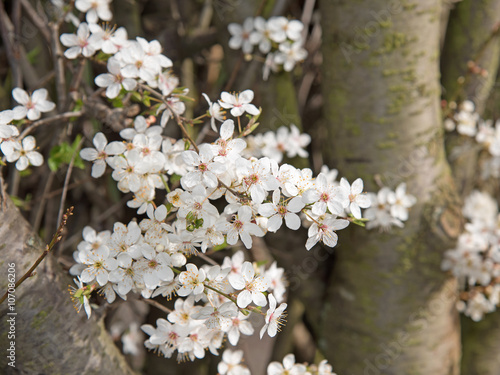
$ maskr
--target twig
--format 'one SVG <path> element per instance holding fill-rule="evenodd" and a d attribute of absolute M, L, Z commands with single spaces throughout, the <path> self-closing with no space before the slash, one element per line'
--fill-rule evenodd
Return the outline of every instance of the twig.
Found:
<path fill-rule="evenodd" d="M 71 82 L 69 90 L 72 92 L 78 91 L 78 90 L 80 86 L 83 75 L 84 70 L 86 65 L 87 59 L 86 60 L 85 58 L 80 60 L 76 74 L 74 74 L 72 82 Z"/>
<path fill-rule="evenodd" d="M 36 88 L 43 87 L 47 85 L 55 76 L 55 72 L 53 71 L 49 71 L 45 76 L 41 77 L 40 78 L 34 85 L 28 84 L 28 88 L 32 91 Z"/>
<path fill-rule="evenodd" d="M 244 55 L 242 52 L 239 57 L 231 74 L 230 78 L 224 88 L 224 91 L 229 91 L 234 84 L 235 81 L 240 69 L 244 59 Z"/>
<path fill-rule="evenodd" d="M 16 196 L 18 195 L 20 180 L 20 176 L 19 172 L 16 168 L 12 168 L 13 171 L 10 179 L 9 190 L 9 194 L 12 196 Z"/>
<path fill-rule="evenodd" d="M 50 189 L 52 185 L 55 176 L 55 172 L 51 171 L 48 176 L 41 199 L 40 203 L 39 203 L 34 222 L 33 223 L 33 229 L 35 233 L 37 233 L 40 227 L 44 213 L 45 204 L 48 198 L 48 192 Z"/>
<path fill-rule="evenodd" d="M 61 223 L 53 237 L 51 241 L 46 247 L 46 248 L 33 265 L 15 284 L 14 289 L 16 289 L 28 278 L 34 275 L 34 271 L 54 247 L 62 238 L 62 233 L 67 223 L 69 216 L 73 215 L 73 211 L 74 207 L 71 207 L 67 209 L 66 213 L 63 217 Z M 10 292 L 6 292 L 0 300 L 0 304 L 5 301 L 9 293 Z"/>
<path fill-rule="evenodd" d="M 59 24 L 51 24 L 50 27 L 52 44 L 51 42 L 53 57 L 53 61 L 55 72 L 56 82 L 56 86 L 58 106 L 59 111 L 64 111 L 66 107 L 66 83 L 64 71 L 64 58 L 61 46 L 59 42 Z"/>
<path fill-rule="evenodd" d="M 183 134 L 185 138 L 187 138 L 193 146 L 196 151 L 199 152 L 199 149 L 197 145 L 194 141 L 190 136 L 185 128 L 181 118 L 174 110 L 168 102 L 163 95 L 147 85 L 143 84 L 139 84 L 142 88 L 148 91 L 154 96 L 161 100 L 175 119 Z"/>
<path fill-rule="evenodd" d="M 197 256 L 198 256 L 202 259 L 211 264 L 216 266 L 217 264 L 218 266 L 218 263 L 214 261 L 214 260 L 207 256 L 203 253 L 198 253 Z"/>
<path fill-rule="evenodd" d="M 39 200 L 43 198 L 49 199 L 62 193 L 63 189 L 64 188 L 60 188 L 53 191 L 49 192 L 48 192 L 43 196 L 39 198 L 34 199 L 33 202 L 37 202 Z M 88 177 L 74 182 L 68 185 L 68 191 L 73 189 L 83 184 L 84 183 L 94 179 L 93 177 Z"/>
<path fill-rule="evenodd" d="M 73 168 L 75 159 L 79 149 L 80 149 L 81 145 L 83 144 L 84 138 L 82 138 L 75 149 L 72 156 L 70 163 L 69 163 L 63 187 L 63 192 L 62 190 L 60 205 L 57 222 L 57 225 L 60 225 L 62 219 L 64 208 L 64 204 L 66 199 L 68 188 L 69 182 Z"/>
<path fill-rule="evenodd" d="M 50 117 L 39 120 L 34 122 L 21 133 L 20 138 L 23 138 L 29 134 L 36 128 L 40 126 L 44 125 L 61 120 L 69 119 L 75 117 L 81 117 L 86 112 L 82 111 L 76 111 L 74 112 L 67 112 L 63 113 Z"/>
<path fill-rule="evenodd" d="M 157 308 L 168 314 L 173 312 L 172 310 L 164 306 L 158 302 L 150 299 L 146 299 L 141 297 L 140 300 Z"/>

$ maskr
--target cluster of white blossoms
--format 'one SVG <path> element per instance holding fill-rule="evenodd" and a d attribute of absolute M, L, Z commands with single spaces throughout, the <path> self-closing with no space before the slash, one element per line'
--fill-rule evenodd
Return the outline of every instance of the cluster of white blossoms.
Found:
<path fill-rule="evenodd" d="M 242 25 L 234 23 L 229 24 L 228 27 L 231 37 L 228 44 L 230 48 L 237 50 L 240 49 L 246 54 L 251 54 L 256 46 L 265 57 L 264 70 L 263 75 L 266 81 L 271 71 L 277 72 L 282 69 L 288 72 L 294 68 L 297 62 L 303 61 L 307 56 L 307 52 L 303 47 L 304 43 L 303 34 L 304 27 L 303 23 L 297 20 L 289 20 L 285 17 L 280 16 L 278 17 L 272 17 L 267 20 L 261 17 L 247 18 Z"/>
<path fill-rule="evenodd" d="M 264 325 L 261 329 L 261 338 L 266 331 L 271 336 L 275 336 L 283 323 L 286 303 L 281 303 L 285 297 L 285 287 L 284 270 L 274 263 L 268 268 L 246 261 L 242 250 L 224 259 L 221 265 L 204 265 L 199 268 L 194 263 L 187 263 L 187 258 L 194 249 L 193 241 L 188 238 L 181 238 L 176 234 L 167 232 L 156 210 L 152 219 L 143 219 L 138 225 L 134 220 L 127 225 L 116 223 L 112 232 L 104 231 L 99 233 L 87 226 L 83 232 L 84 238 L 73 255 L 77 263 L 69 271 L 78 277 L 77 284 L 79 289 L 71 289 L 78 311 L 83 305 L 90 318 L 91 310 L 88 298 L 91 291 L 99 288 L 110 304 L 118 297 L 126 299 L 129 292 L 139 293 L 145 298 L 161 296 L 171 299 L 174 294 L 178 295 L 172 312 L 164 319 L 158 319 L 156 327 L 145 325 L 141 327 L 150 337 L 145 344 L 147 348 L 157 351 L 169 358 L 176 350 L 178 360 L 204 358 L 206 348 L 216 355 L 226 335 L 231 345 L 237 345 L 241 334 L 251 335 L 255 330 L 247 319 L 252 311 L 258 311 L 269 303 Z M 179 271 L 182 266 L 186 271 Z"/>
<path fill-rule="evenodd" d="M 234 119 L 225 120 L 220 127 L 219 138 L 212 143 L 204 143 L 196 146 L 162 136 L 162 128 L 151 124 L 141 115 L 134 120 L 134 128 L 123 129 L 120 133 L 125 142 L 116 141 L 108 143 L 103 133 L 97 133 L 94 138 L 94 148 L 85 148 L 80 153 L 83 160 L 93 161 L 92 176 L 97 177 L 103 176 L 107 164 L 113 169 L 112 177 L 116 180 L 121 191 L 134 193 L 134 199 L 128 202 L 129 207 L 138 208 L 139 215 L 147 212 L 152 215 L 156 188 L 168 188 L 167 204 L 157 206 L 156 210 L 162 213 L 164 221 L 167 214 L 176 212 L 176 218 L 170 231 L 176 231 L 180 237 L 190 237 L 204 253 L 208 247 L 221 245 L 224 241 L 234 246 L 239 238 L 248 249 L 252 244 L 252 236 L 262 237 L 268 231 L 275 232 L 284 224 L 295 231 L 301 226 L 301 215 L 312 223 L 309 228 L 309 238 L 306 244 L 308 250 L 319 241 L 333 248 L 337 242 L 336 230 L 343 229 L 349 224 L 348 215 L 361 220 L 361 208 L 367 208 L 370 204 L 369 198 L 363 191 L 363 183 L 360 178 L 351 185 L 343 178 L 339 183 L 329 178 L 326 173 L 320 173 L 315 179 L 310 169 L 298 169 L 288 164 L 279 165 L 275 160 L 265 156 L 259 158 L 242 156 L 247 144 L 244 138 L 236 135 Z M 273 153 L 285 152 L 289 155 L 304 155 L 302 135 L 295 129 L 296 133 L 286 147 L 274 147 Z M 180 187 L 169 191 L 169 177 L 173 174 L 180 176 Z M 225 197 L 227 205 L 221 212 L 210 202 Z M 231 100 L 239 95 L 227 94 Z M 262 153 L 261 149 L 254 147 L 256 151 Z"/>
<path fill-rule="evenodd" d="M 452 115 L 444 120 L 444 126 L 447 131 L 451 131 L 456 130 L 459 134 L 471 137 L 475 136 L 477 132 L 477 126 L 480 120 L 479 114 L 475 112 L 475 106 L 473 102 L 469 100 L 465 100 L 458 106 L 454 103 L 450 106 L 454 111 Z"/>
<path fill-rule="evenodd" d="M 496 178 L 500 178 L 500 119 L 495 123 L 491 120 L 485 120 L 481 118 L 477 112 L 475 112 L 475 107 L 472 101 L 466 100 L 458 106 L 457 110 L 451 117 L 444 120 L 444 125 L 446 130 L 451 131 L 456 130 L 459 134 L 473 138 L 488 151 L 490 158 L 481 164 L 482 172 L 481 176 L 484 180 L 490 177 Z"/>
<path fill-rule="evenodd" d="M 0 112 L 0 150 L 3 154 L 7 162 L 15 163 L 16 169 L 23 171 L 30 165 L 37 166 L 41 166 L 44 160 L 42 155 L 36 149 L 36 141 L 34 137 L 30 135 L 21 138 L 18 127 L 11 123 L 15 120 L 24 120 L 35 121 L 41 118 L 41 112 L 49 112 L 55 109 L 55 104 L 48 99 L 48 93 L 46 89 L 39 89 L 34 91 L 31 95 L 21 88 L 14 88 L 12 92 L 12 97 L 20 104 L 11 110 L 5 110 Z"/>
<path fill-rule="evenodd" d="M 488 193 L 474 191 L 466 198 L 463 210 L 464 217 L 469 221 L 465 224 L 465 231 L 459 237 L 456 248 L 449 250 L 445 253 L 445 258 L 442 263 L 442 269 L 451 271 L 459 280 L 462 288 L 461 299 L 457 305 L 458 309 L 475 321 L 481 320 L 484 314 L 495 311 L 500 301 L 500 217 L 497 203 Z"/>
<path fill-rule="evenodd" d="M 292 123 L 289 127 L 283 126 L 278 128 L 276 132 L 270 131 L 264 133 L 260 133 L 256 135 L 250 135 L 246 138 L 247 146 L 243 153 L 244 156 L 251 156 L 260 157 L 264 156 L 274 160 L 278 163 L 281 163 L 285 154 L 289 158 L 293 158 L 298 156 L 304 158 L 308 157 L 308 153 L 305 148 L 310 144 L 311 138 L 308 134 L 300 133 L 299 129 Z"/>
<path fill-rule="evenodd" d="M 307 251 L 320 242 L 333 248 L 338 243 L 336 231 L 362 219 L 361 209 L 370 207 L 370 201 L 363 189 L 363 181 L 359 178 L 351 184 L 344 178 L 336 182 L 337 172 L 326 168 L 315 178 L 309 168 L 300 169 L 288 164 L 280 164 L 284 157 L 306 157 L 310 136 L 300 133 L 297 127 L 282 127 L 275 133 L 253 136 L 260 110 L 253 103 L 254 91 L 222 92 L 219 99 L 213 102 L 204 94 L 208 107 L 207 113 L 191 121 L 182 117 L 185 111 L 183 100 L 188 91 L 178 88 L 179 80 L 171 73 L 172 61 L 163 54 L 160 43 L 139 38 L 129 40 L 125 29 L 104 28 L 95 23 L 98 19 L 107 20 L 110 1 L 76 1 L 76 8 L 87 13 L 87 22 L 79 23 L 75 34 L 62 34 L 59 41 L 68 48 L 64 54 L 68 59 L 84 59 L 94 56 L 107 64 L 107 72 L 96 77 L 95 82 L 104 96 L 114 103 L 128 95 L 140 99 L 147 110 L 133 119 L 133 125 L 119 132 L 122 141 L 98 131 L 93 138 L 94 147 L 82 148 L 80 157 L 93 163 L 91 175 L 96 178 L 103 176 L 108 165 L 120 191 L 134 195 L 127 205 L 148 217 L 134 219 L 127 224 L 116 222 L 112 231 L 97 232 L 88 226 L 83 229 L 83 239 L 74 253 L 75 264 L 70 271 L 75 277 L 78 289 L 72 288 L 71 294 L 78 310 L 84 307 L 90 318 L 91 310 L 90 297 L 95 290 L 100 290 L 111 304 L 118 296 L 126 300 L 128 293 L 137 293 L 146 299 L 160 296 L 169 299 L 176 295 L 174 309 L 164 318 L 158 319 L 156 326 L 144 325 L 140 328 L 149 335 L 145 346 L 169 358 L 176 353 L 179 360 L 203 358 L 208 350 L 216 355 L 226 335 L 231 345 L 237 345 L 241 334 L 250 335 L 255 330 L 248 320 L 252 313 L 265 317 L 259 335 L 275 336 L 283 324 L 286 308 L 284 270 L 273 263 L 267 268 L 244 260 L 243 252 L 237 252 L 218 266 L 204 255 L 199 257 L 209 263 L 189 262 L 190 257 L 228 246 L 252 247 L 254 237 L 262 237 L 268 232 L 275 232 L 284 226 L 296 231 L 303 224 L 308 228 Z M 281 63 L 287 72 L 306 55 L 301 40 L 302 23 L 277 16 L 266 22 L 260 18 L 250 20 L 255 29 L 251 41 L 272 60 L 272 68 Z M 196 145 L 185 129 L 186 125 L 199 125 L 204 117 L 218 138 Z M 171 117 L 182 130 L 185 138 L 177 141 L 162 134 Z M 156 200 L 156 189 L 166 189 L 166 197 L 161 203 Z M 231 25 L 233 49 L 237 44 L 236 25 Z"/>
<path fill-rule="evenodd" d="M 369 221 L 365 224 L 367 229 L 371 229 L 377 227 L 382 231 L 388 231 L 393 226 L 404 227 L 404 221 L 408 220 L 409 214 L 409 210 L 417 201 L 414 196 L 406 192 L 406 183 L 402 183 L 397 186 L 397 188 L 393 191 L 387 187 L 383 187 L 376 193 L 367 193 L 371 203 L 370 207 L 364 213 L 364 217 Z"/>
<path fill-rule="evenodd" d="M 253 236 L 262 237 L 268 231 L 275 232 L 284 225 L 296 231 L 305 220 L 309 225 L 306 249 L 311 249 L 318 241 L 334 248 L 338 238 L 335 231 L 346 228 L 350 220 L 362 218 L 361 209 L 370 206 L 369 198 L 363 191 L 363 181 L 358 179 L 351 184 L 343 177 L 339 183 L 335 181 L 336 173 L 325 169 L 314 179 L 311 169 L 298 169 L 288 164 L 279 165 L 276 161 L 267 157 L 242 157 L 246 144 L 244 138 L 235 136 L 235 124 L 231 118 L 221 124 L 218 140 L 194 146 L 181 140 L 174 143 L 161 135 L 162 129 L 139 115 L 134 122 L 134 128 L 123 129 L 120 133 L 125 142 L 115 141 L 108 144 L 104 135 L 98 132 L 94 138 L 95 147 L 81 150 L 81 158 L 93 161 L 92 176 L 97 177 L 103 174 L 107 164 L 114 169 L 112 175 L 121 191 L 134 193 L 134 199 L 127 204 L 138 209 L 138 214 L 147 213 L 147 218 L 124 224 L 116 223 L 112 232 L 97 233 L 87 226 L 74 257 L 77 263 L 70 272 L 86 285 L 74 299 L 88 311 L 88 300 L 84 291 L 100 288 L 110 303 L 115 300 L 116 294 L 125 299 L 129 292 L 141 293 L 144 298 L 180 296 L 175 303 L 175 311 L 165 319 L 159 319 L 156 327 L 146 325 L 141 328 L 150 336 L 145 345 L 169 358 L 176 351 L 178 360 L 203 358 L 206 348 L 216 354 L 226 333 L 232 345 L 237 344 L 240 333 L 253 334 L 253 328 L 244 322 L 250 312 L 265 315 L 265 322 L 259 333 L 275 336 L 282 324 L 286 303 L 282 303 L 286 291 L 283 278 L 284 270 L 273 264 L 268 270 L 244 260 L 241 252 L 225 260 L 221 265 L 199 266 L 187 262 L 188 257 L 221 245 L 237 245 L 239 241 L 247 248 L 252 248 Z M 168 189 L 165 204 L 154 203 L 156 187 Z M 180 187 L 174 188 L 168 173 L 180 175 Z M 179 320 L 179 314 L 188 320 Z M 260 310 L 267 305 L 265 314 Z"/>
<path fill-rule="evenodd" d="M 292 354 L 288 354 L 283 358 L 283 363 L 277 362 L 271 362 L 267 368 L 267 375 L 285 375 L 289 374 L 300 375 L 335 375 L 332 370 L 332 366 L 326 360 L 322 360 L 318 365 L 310 365 L 306 363 L 300 364 L 295 363 L 295 356 Z M 242 363 L 243 357 L 243 350 L 236 350 L 226 349 L 222 356 L 222 360 L 218 365 L 218 373 L 221 375 L 250 375 L 251 373 L 247 366 Z"/>

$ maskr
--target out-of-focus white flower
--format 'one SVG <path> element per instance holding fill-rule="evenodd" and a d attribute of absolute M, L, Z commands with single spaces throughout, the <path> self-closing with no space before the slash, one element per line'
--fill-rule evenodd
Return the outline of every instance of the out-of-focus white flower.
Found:
<path fill-rule="evenodd" d="M 63 45 L 70 48 L 63 54 L 69 59 L 76 59 L 80 54 L 85 57 L 91 57 L 101 48 L 102 42 L 102 34 L 91 34 L 88 24 L 82 22 L 78 27 L 76 35 L 67 33 L 60 36 L 60 40 Z"/>
<path fill-rule="evenodd" d="M 86 19 L 88 23 L 93 24 L 97 23 L 99 19 L 106 21 L 111 21 L 112 15 L 109 6 L 112 0 L 75 0 L 75 7 L 83 13 L 86 13 Z"/>
<path fill-rule="evenodd" d="M 226 349 L 222 356 L 222 361 L 218 364 L 217 371 L 222 375 L 250 375 L 249 369 L 245 366 L 241 364 L 243 357 L 243 350 L 236 350 Z"/>
<path fill-rule="evenodd" d="M 55 104 L 49 100 L 47 100 L 48 94 L 47 90 L 43 88 L 41 89 L 35 90 L 31 96 L 24 90 L 20 88 L 14 88 L 12 93 L 13 98 L 21 105 L 17 106 L 13 109 L 13 116 L 16 120 L 21 119 L 26 117 L 32 121 L 39 119 L 41 116 L 41 112 L 49 112 L 55 109 Z"/>
<path fill-rule="evenodd" d="M 236 50 L 242 48 L 243 53 L 251 53 L 253 48 L 252 44 L 250 41 L 250 36 L 253 30 L 253 18 L 249 17 L 244 21 L 243 26 L 235 23 L 231 23 L 228 25 L 228 29 L 231 35 L 231 37 L 228 43 L 229 47 Z"/>

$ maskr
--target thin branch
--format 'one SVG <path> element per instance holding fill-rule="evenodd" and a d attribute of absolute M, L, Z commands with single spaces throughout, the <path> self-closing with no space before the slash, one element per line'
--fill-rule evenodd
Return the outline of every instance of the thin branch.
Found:
<path fill-rule="evenodd" d="M 69 182 L 73 168 L 76 156 L 78 153 L 78 151 L 83 143 L 84 139 L 85 138 L 82 138 L 75 149 L 72 156 L 70 163 L 69 163 L 63 187 L 63 192 L 62 190 L 60 205 L 57 222 L 57 225 L 60 225 L 63 216 L 64 206 L 67 194 Z"/>
<path fill-rule="evenodd" d="M 143 84 L 139 84 L 142 88 L 150 92 L 154 96 L 162 101 L 163 105 L 164 104 L 175 119 L 183 134 L 185 138 L 187 138 L 193 146 L 196 151 L 199 152 L 199 148 L 194 141 L 190 136 L 185 128 L 181 118 L 174 110 L 162 94 L 147 85 Z"/>
<path fill-rule="evenodd" d="M 141 298 L 139 299 L 146 303 L 151 305 L 168 314 L 173 312 L 172 310 L 164 306 L 158 302 L 150 299 Z"/>
<path fill-rule="evenodd" d="M 82 80 L 84 70 L 86 65 L 87 59 L 81 59 L 79 63 L 78 68 L 76 74 L 74 74 L 73 79 L 71 83 L 69 88 L 70 92 L 74 92 L 78 91 L 79 88 Z"/>
<path fill-rule="evenodd" d="M 64 57 L 61 46 L 59 42 L 59 24 L 50 24 L 51 36 L 51 44 L 53 56 L 53 62 L 55 71 L 58 106 L 59 111 L 64 111 L 66 108 L 66 84 L 64 66 Z"/>
<path fill-rule="evenodd" d="M 66 215 L 64 215 L 60 225 L 53 237 L 51 241 L 46 247 L 44 251 L 35 262 L 31 268 L 15 283 L 14 289 L 17 289 L 26 279 L 35 275 L 34 271 L 38 266 L 50 252 L 54 247 L 62 238 L 62 232 L 67 224 L 69 216 L 73 215 L 73 211 L 74 207 L 67 208 Z M 5 301 L 8 296 L 9 292 L 7 291 L 0 300 L 0 304 Z"/>
<path fill-rule="evenodd" d="M 29 134 L 36 128 L 43 125 L 62 120 L 69 119 L 75 117 L 81 117 L 86 112 L 82 111 L 76 111 L 74 112 L 67 112 L 50 117 L 39 120 L 34 122 L 21 133 L 20 138 L 23 138 Z"/>
<path fill-rule="evenodd" d="M 39 198 L 33 200 L 33 202 L 37 202 L 39 200 L 43 198 L 49 199 L 54 197 L 62 193 L 63 189 L 64 188 L 60 188 L 53 191 L 49 192 L 48 192 L 43 196 Z M 68 191 L 80 186 L 84 183 L 90 181 L 94 179 L 93 177 L 88 177 L 74 182 L 68 185 Z"/>
<path fill-rule="evenodd" d="M 206 261 L 206 262 L 216 266 L 216 265 L 220 265 L 219 264 L 209 257 L 207 256 L 203 253 L 198 253 L 197 256 Z"/>
<path fill-rule="evenodd" d="M 224 91 L 229 91 L 234 84 L 235 81 L 240 69 L 244 59 L 244 55 L 245 54 L 241 53 L 237 61 L 229 79 L 224 88 Z"/>
<path fill-rule="evenodd" d="M 38 209 L 36 213 L 35 219 L 33 223 L 33 230 L 36 234 L 37 233 L 41 225 L 42 220 L 45 210 L 44 212 L 46 202 L 48 198 L 49 198 L 48 193 L 52 185 L 53 181 L 55 177 L 55 172 L 51 171 L 50 171 L 42 194 L 40 203 L 38 205 Z"/>

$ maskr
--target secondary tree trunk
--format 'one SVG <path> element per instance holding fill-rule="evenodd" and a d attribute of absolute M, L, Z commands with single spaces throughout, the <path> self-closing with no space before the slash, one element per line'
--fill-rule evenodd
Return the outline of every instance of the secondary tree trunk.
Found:
<path fill-rule="evenodd" d="M 459 203 L 444 154 L 440 105 L 439 63 L 440 3 L 432 0 L 412 1 L 364 1 L 324 1 L 320 3 L 323 23 L 323 88 L 329 136 L 324 148 L 328 155 L 329 164 L 338 168 L 351 181 L 357 177 L 363 177 L 366 191 L 377 191 L 373 178 L 377 173 L 386 185 L 393 188 L 402 181 L 407 181 L 409 192 L 417 197 L 418 202 L 412 209 L 404 229 L 392 229 L 390 233 L 384 234 L 353 228 L 347 233 L 341 233 L 336 262 L 319 334 L 325 354 L 340 374 L 421 374 L 446 375 L 459 373 L 460 344 L 458 315 L 455 308 L 456 281 L 439 270 L 443 252 L 452 246 L 459 232 L 461 224 Z"/>
<path fill-rule="evenodd" d="M 74 283 L 49 254 L 36 270 L 36 275 L 28 279 L 16 289 L 14 311 L 18 315 L 8 316 L 8 301 L 3 302 L 0 306 L 2 340 L 1 344 L 0 371 L 5 374 L 122 374 L 134 374 L 104 328 L 103 319 L 96 312 L 89 320 L 83 311 L 78 314 L 74 310 L 67 288 Z M 45 245 L 32 230 L 11 201 L 7 199 L 4 208 L 0 212 L 0 288 L 2 296 L 7 289 L 9 264 L 14 263 L 16 280 L 20 278 L 32 265 L 45 249 Z M 10 341 L 15 341 L 15 368 L 8 365 L 8 359 L 5 354 L 10 345 Z M 6 319 L 11 317 L 15 317 L 15 339 L 11 340 L 7 335 L 11 328 L 10 322 Z"/>
<path fill-rule="evenodd" d="M 446 99 L 468 99 L 474 102 L 479 113 L 483 115 L 497 74 L 500 57 L 499 35 L 494 36 L 500 21 L 500 0 L 462 0 L 451 13 L 446 38 L 445 46 L 441 60 L 442 82 L 447 94 Z M 499 311 L 484 316 L 482 322 L 475 322 L 467 317 L 462 317 L 462 373 L 469 375 L 497 375 L 500 370 L 500 339 Z M 467 196 L 473 189 L 484 189 L 495 195 L 499 186 L 497 180 L 480 181 L 478 167 L 478 147 L 475 141 L 463 136 L 452 135 L 447 138 L 448 147 L 453 151 L 453 147 L 460 147 L 465 150 L 451 159 L 453 174 L 463 196 Z M 487 75 L 473 74 L 468 67 L 469 61 L 475 61 L 480 68 L 487 70 Z M 465 77 L 461 86 L 457 81 L 457 77 Z M 484 118 L 491 118 L 490 113 Z"/>

